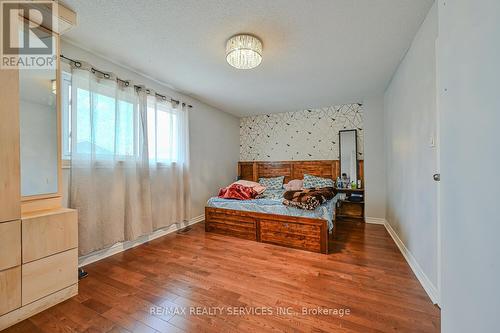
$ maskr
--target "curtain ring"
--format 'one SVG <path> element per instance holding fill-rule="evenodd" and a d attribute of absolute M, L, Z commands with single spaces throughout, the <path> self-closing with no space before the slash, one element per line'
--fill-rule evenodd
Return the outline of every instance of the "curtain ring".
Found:
<path fill-rule="evenodd" d="M 74 62 L 75 67 L 80 68 L 82 65 L 80 62 Z"/>
<path fill-rule="evenodd" d="M 104 74 L 104 78 L 105 78 L 109 79 L 110 77 L 110 75 L 106 73 Z"/>
<path fill-rule="evenodd" d="M 129 82 L 127 81 L 125 81 L 125 86 L 128 87 L 129 86 Z"/>

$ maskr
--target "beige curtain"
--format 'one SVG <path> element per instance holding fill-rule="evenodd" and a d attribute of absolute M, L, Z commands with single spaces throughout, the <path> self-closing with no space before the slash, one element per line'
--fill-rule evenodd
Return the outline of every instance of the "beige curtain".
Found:
<path fill-rule="evenodd" d="M 159 229 L 187 220 L 189 213 L 189 165 L 187 108 L 157 98 L 154 92 L 143 88 L 134 88 L 133 84 L 120 81 L 111 73 L 94 72 L 89 64 L 82 63 L 80 67 L 72 69 L 71 120 L 71 155 L 70 206 L 79 211 L 79 253 L 83 255 L 108 247 L 118 242 L 135 239 Z"/>

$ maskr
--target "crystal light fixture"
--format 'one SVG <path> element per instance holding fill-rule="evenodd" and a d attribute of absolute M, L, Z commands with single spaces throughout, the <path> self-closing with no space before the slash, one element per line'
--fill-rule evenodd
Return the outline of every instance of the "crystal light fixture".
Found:
<path fill-rule="evenodd" d="M 246 34 L 239 34 L 232 37 L 227 41 L 226 48 L 226 61 L 232 66 L 238 69 L 251 69 L 256 67 L 262 62 L 262 42 L 257 37 Z"/>

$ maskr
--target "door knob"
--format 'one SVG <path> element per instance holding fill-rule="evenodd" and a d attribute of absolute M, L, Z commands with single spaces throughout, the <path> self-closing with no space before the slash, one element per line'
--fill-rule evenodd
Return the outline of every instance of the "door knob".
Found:
<path fill-rule="evenodd" d="M 438 173 L 436 174 L 434 174 L 433 177 L 434 181 L 440 181 L 440 174 Z"/>

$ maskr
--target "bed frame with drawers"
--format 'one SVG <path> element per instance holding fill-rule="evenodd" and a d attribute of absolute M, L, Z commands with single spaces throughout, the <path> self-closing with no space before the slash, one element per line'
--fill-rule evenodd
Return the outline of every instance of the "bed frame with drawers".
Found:
<path fill-rule="evenodd" d="M 205 231 L 267 243 L 314 252 L 328 254 L 328 240 L 329 236 L 328 221 L 323 219 L 300 217 L 216 208 L 212 207 L 205 207 Z M 336 179 L 340 174 L 339 160 L 323 160 L 319 161 L 290 161 L 268 162 L 238 162 L 238 175 L 240 179 L 255 181 L 260 177 L 268 177 L 285 176 L 285 183 L 293 179 L 302 179 L 305 173 L 325 178 Z M 363 171 L 363 161 L 358 161 L 358 170 L 361 180 Z"/>

